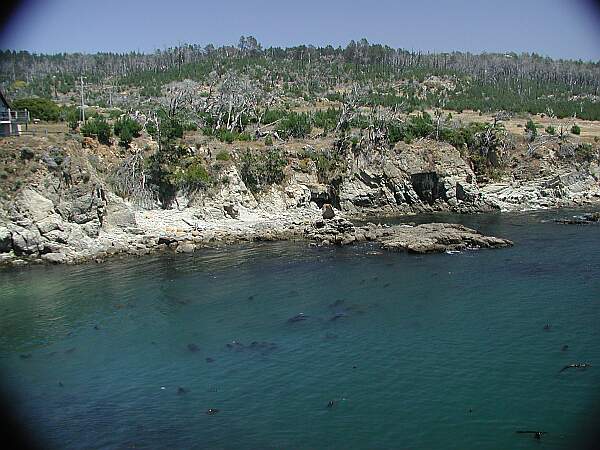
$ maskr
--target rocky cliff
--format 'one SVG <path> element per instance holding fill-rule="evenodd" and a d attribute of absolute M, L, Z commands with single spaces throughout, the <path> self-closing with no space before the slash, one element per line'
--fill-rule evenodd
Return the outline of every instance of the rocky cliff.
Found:
<path fill-rule="evenodd" d="M 544 155 L 515 154 L 508 159 L 506 172 L 500 180 L 481 182 L 467 159 L 451 145 L 429 140 L 420 140 L 410 144 L 400 143 L 387 150 L 351 151 L 344 156 L 337 171 L 324 176 L 313 160 L 302 157 L 297 150 L 284 148 L 287 162 L 284 181 L 253 193 L 243 181 L 235 155 L 219 172 L 220 182 L 207 189 L 180 193 L 171 209 L 161 209 L 157 203 L 142 206 L 118 195 L 110 180 L 115 168 L 124 157 L 122 148 L 94 145 L 73 139 L 54 143 L 43 137 L 31 138 L 22 137 L 3 140 L 0 221 L 0 261 L 13 264 L 35 261 L 59 263 L 98 259 L 117 253 L 145 254 L 156 249 L 172 248 L 178 251 L 191 251 L 196 247 L 245 240 L 307 239 L 306 229 L 322 218 L 321 207 L 326 203 L 334 205 L 336 216 L 349 218 L 370 215 L 391 215 L 435 211 L 471 212 L 579 205 L 600 201 L 599 167 L 596 161 L 562 160 L 550 152 Z M 210 151 L 192 146 L 189 150 L 192 154 L 204 156 L 210 165 Z"/>

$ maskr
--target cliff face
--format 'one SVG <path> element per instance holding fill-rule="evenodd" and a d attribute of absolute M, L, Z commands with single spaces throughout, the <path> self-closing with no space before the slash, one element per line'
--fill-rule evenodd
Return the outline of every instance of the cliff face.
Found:
<path fill-rule="evenodd" d="M 460 212 L 469 212 L 489 210 L 496 207 L 483 198 L 477 186 L 474 172 L 456 149 L 448 144 L 425 140 L 409 145 L 402 143 L 397 144 L 392 151 L 383 155 L 375 153 L 361 155 L 349 162 L 350 173 L 340 185 L 339 200 L 341 209 L 350 213 L 377 213 L 398 214 L 416 212 L 450 210 Z"/>
<path fill-rule="evenodd" d="M 52 146 L 41 137 L 29 141 L 12 138 L 2 144 L 10 150 L 3 153 L 2 201 L 0 211 L 0 262 L 17 263 L 22 261 L 75 262 L 122 252 L 144 254 L 154 249 L 168 247 L 187 252 L 198 246 L 243 240 L 265 240 L 302 237 L 306 226 L 321 217 L 321 206 L 331 203 L 342 217 L 439 211 L 472 212 L 495 210 L 517 210 L 549 207 L 582 205 L 600 201 L 600 170 L 596 162 L 562 160 L 550 151 L 544 155 L 515 154 L 508 158 L 506 171 L 501 181 L 479 183 L 470 163 L 451 145 L 423 139 L 410 145 L 401 142 L 388 151 L 360 151 L 347 153 L 341 170 L 329 179 L 324 180 L 313 160 L 302 159 L 291 150 L 286 153 L 288 163 L 284 181 L 255 194 L 244 184 L 237 164 L 232 160 L 219 172 L 222 182 L 210 189 L 179 195 L 177 205 L 164 211 L 157 206 L 142 208 L 117 195 L 109 181 L 114 166 L 122 157 L 120 150 L 110 147 L 82 145 L 75 140 Z M 191 147 L 190 152 L 201 153 Z"/>

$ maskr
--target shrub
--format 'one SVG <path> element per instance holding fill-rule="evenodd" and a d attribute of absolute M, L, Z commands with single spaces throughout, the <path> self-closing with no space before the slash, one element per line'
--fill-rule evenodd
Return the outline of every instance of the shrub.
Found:
<path fill-rule="evenodd" d="M 61 113 L 61 119 L 66 121 L 68 126 L 72 131 L 76 130 L 79 125 L 80 115 L 80 110 L 75 107 L 63 107 Z"/>
<path fill-rule="evenodd" d="M 341 110 L 333 108 L 329 108 L 326 110 L 319 110 L 314 113 L 313 118 L 313 123 L 315 127 L 322 128 L 326 132 L 335 129 L 339 120 L 341 114 Z"/>
<path fill-rule="evenodd" d="M 48 121 L 58 121 L 60 118 L 60 109 L 56 103 L 48 99 L 32 97 L 31 98 L 27 98 L 16 100 L 12 103 L 12 109 L 21 110 L 26 109 L 29 111 L 31 119 L 38 119 Z"/>
<path fill-rule="evenodd" d="M 551 135 L 555 135 L 556 133 L 556 131 L 554 127 L 550 125 L 551 126 L 546 127 L 545 132 Z"/>
<path fill-rule="evenodd" d="M 537 128 L 534 122 L 530 119 L 528 119 L 528 120 L 525 127 L 525 131 L 529 136 L 529 141 L 533 142 L 537 136 Z"/>
<path fill-rule="evenodd" d="M 252 152 L 248 149 L 242 156 L 240 162 L 240 176 L 248 188 L 253 192 L 257 192 L 266 187 L 272 184 L 279 183 L 284 180 L 284 174 L 283 170 L 288 163 L 279 149 L 271 149 L 266 152 Z"/>
<path fill-rule="evenodd" d="M 106 145 L 110 145 L 110 139 L 112 135 L 112 131 L 111 126 L 107 123 L 105 119 L 101 117 L 89 119 L 84 125 L 82 125 L 80 130 L 82 135 L 88 137 L 95 137 L 101 143 Z"/>
<path fill-rule="evenodd" d="M 230 144 L 236 141 L 250 141 L 254 139 L 251 134 L 247 132 L 229 131 L 223 128 L 215 130 L 209 127 L 205 127 L 202 131 L 204 135 L 209 136 L 215 137 L 222 142 L 225 142 Z"/>
<path fill-rule="evenodd" d="M 575 135 L 580 135 L 581 131 L 581 128 L 576 124 L 574 124 L 571 128 L 571 133 Z"/>
<path fill-rule="evenodd" d="M 271 135 L 267 135 L 264 142 L 266 146 L 270 146 L 273 145 L 273 140 Z"/>
<path fill-rule="evenodd" d="M 219 161 L 228 161 L 230 160 L 230 156 L 228 152 L 224 150 L 221 150 L 216 156 L 216 160 Z"/>
<path fill-rule="evenodd" d="M 196 123 L 192 122 L 185 122 L 183 125 L 183 130 L 186 131 L 197 131 L 198 127 L 198 126 Z"/>
<path fill-rule="evenodd" d="M 207 187 L 211 184 L 212 179 L 201 161 L 193 161 L 186 167 L 181 170 L 177 171 L 171 180 L 176 187 L 181 189 L 190 190 L 202 189 Z"/>
<path fill-rule="evenodd" d="M 142 127 L 137 121 L 128 116 L 124 116 L 116 121 L 114 125 L 114 132 L 120 139 L 119 143 L 121 146 L 128 147 L 133 139 L 134 137 L 139 137 Z"/>
<path fill-rule="evenodd" d="M 108 111 L 108 115 L 109 119 L 117 119 L 124 113 L 119 109 L 114 108 L 109 110 Z"/>
<path fill-rule="evenodd" d="M 575 150 L 575 156 L 577 160 L 582 161 L 590 162 L 594 160 L 598 157 L 598 151 L 593 149 L 592 144 L 587 143 L 579 144 Z"/>
<path fill-rule="evenodd" d="M 309 114 L 292 112 L 285 117 L 280 123 L 277 131 L 283 136 L 286 137 L 302 138 L 306 136 L 311 132 L 312 128 L 311 122 Z"/>

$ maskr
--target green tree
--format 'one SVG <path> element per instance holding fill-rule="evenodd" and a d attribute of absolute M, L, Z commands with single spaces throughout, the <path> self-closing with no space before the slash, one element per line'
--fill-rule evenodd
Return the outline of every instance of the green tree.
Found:
<path fill-rule="evenodd" d="M 132 118 L 128 116 L 124 116 L 116 121 L 114 125 L 114 129 L 115 135 L 119 136 L 119 144 L 124 147 L 128 148 L 133 138 L 139 137 L 142 127 L 137 121 Z"/>
<path fill-rule="evenodd" d="M 169 116 L 161 111 L 157 115 L 157 123 L 151 122 L 146 123 L 146 130 L 159 142 L 158 150 L 149 158 L 147 167 L 149 176 L 148 183 L 153 186 L 163 209 L 169 208 L 175 199 L 177 191 L 184 180 L 193 178 L 200 173 L 195 169 L 188 176 L 180 174 L 181 170 L 180 163 L 186 154 L 186 150 L 176 144 L 176 140 L 183 136 L 183 128 L 181 123 L 178 118 Z"/>
<path fill-rule="evenodd" d="M 576 124 L 574 124 L 571 128 L 571 133 L 575 135 L 580 135 L 581 131 L 581 128 Z"/>
<path fill-rule="evenodd" d="M 88 137 L 92 137 L 96 138 L 99 142 L 106 145 L 110 145 L 110 139 L 112 135 L 112 129 L 109 123 L 102 116 L 96 117 L 89 120 L 83 125 L 81 126 L 80 130 L 82 135 Z"/>

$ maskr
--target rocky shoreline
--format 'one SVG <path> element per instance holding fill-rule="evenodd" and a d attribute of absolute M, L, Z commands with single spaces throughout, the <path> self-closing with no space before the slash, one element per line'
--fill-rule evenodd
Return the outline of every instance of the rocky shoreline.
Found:
<path fill-rule="evenodd" d="M 118 255 L 140 256 L 163 251 L 189 253 L 204 248 L 214 248 L 235 243 L 265 241 L 304 241 L 314 246 L 349 245 L 367 242 L 378 244 L 383 250 L 427 253 L 480 248 L 497 248 L 513 245 L 509 240 L 487 236 L 460 225 L 439 223 L 387 226 L 370 223 L 358 227 L 345 218 L 336 214 L 330 205 L 324 205 L 322 211 L 314 205 L 293 210 L 279 216 L 260 214 L 244 208 L 236 209 L 238 217 L 216 220 L 199 220 L 191 209 L 164 211 L 159 210 L 139 211 L 127 220 L 113 210 L 112 221 L 100 228 L 94 238 L 82 234 L 78 228 L 67 222 L 54 212 L 54 204 L 32 189 L 25 191 L 18 204 L 24 214 L 21 220 L 0 228 L 0 266 L 13 266 L 45 263 L 58 264 L 76 264 L 91 261 L 101 262 Z"/>
<path fill-rule="evenodd" d="M 354 226 L 349 220 L 373 217 L 395 217 L 434 212 L 474 213 L 496 211 L 515 211 L 600 205 L 600 167 L 594 162 L 587 164 L 559 160 L 550 154 L 542 158 L 515 159 L 517 166 L 500 181 L 479 181 L 469 162 L 451 145 L 424 139 L 411 144 L 399 143 L 384 157 L 375 151 L 349 153 L 339 176 L 325 180 L 313 160 L 290 150 L 285 153 L 287 164 L 283 180 L 252 192 L 245 183 L 236 153 L 232 151 L 231 160 L 216 162 L 207 147 L 189 147 L 189 153 L 206 159 L 207 163 L 219 164 L 219 182 L 210 187 L 190 192 L 178 192 L 176 202 L 164 210 L 152 196 L 144 206 L 119 192 L 110 177 L 123 159 L 113 148 L 92 142 L 69 140 L 59 146 L 48 146 L 47 138 L 30 138 L 31 147 L 18 147 L 22 141 L 5 140 L 4 163 L 16 178 L 0 179 L 4 192 L 0 206 L 0 267 L 40 263 L 73 264 L 89 261 L 103 261 L 115 255 L 144 255 L 159 251 L 191 252 L 197 249 L 243 242 L 292 240 L 305 241 L 314 245 L 346 245 L 371 241 L 385 249 L 422 253 L 470 248 L 502 247 L 512 243 L 502 239 L 483 236 L 459 225 L 429 224 L 414 226 L 379 227 L 374 225 Z"/>

